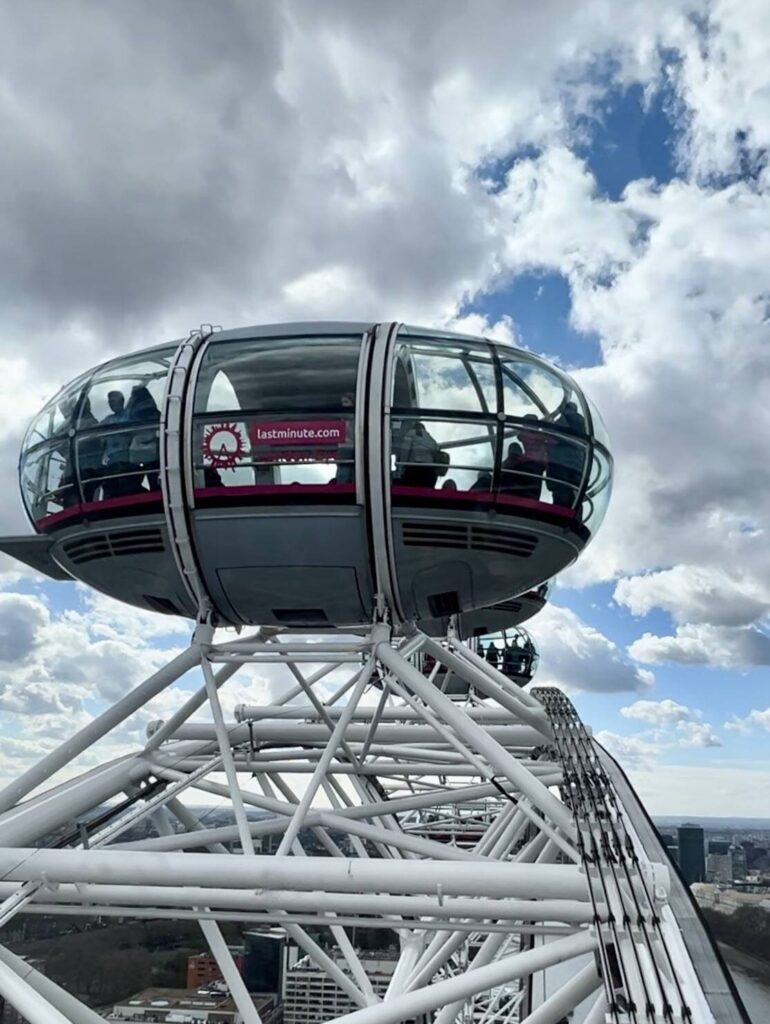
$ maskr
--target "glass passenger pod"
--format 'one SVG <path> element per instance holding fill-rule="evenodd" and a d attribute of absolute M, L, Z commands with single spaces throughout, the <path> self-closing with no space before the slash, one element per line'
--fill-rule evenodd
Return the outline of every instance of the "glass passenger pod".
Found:
<path fill-rule="evenodd" d="M 20 465 L 21 490 L 26 510 L 37 531 L 47 531 L 61 525 L 71 526 L 79 521 L 125 514 L 134 506 L 141 506 L 142 512 L 160 511 L 162 506 L 159 482 L 159 449 L 158 426 L 168 370 L 175 347 L 173 346 L 115 360 L 83 375 L 61 390 L 33 421 L 23 441 Z"/>
<path fill-rule="evenodd" d="M 533 678 L 539 663 L 539 656 L 532 637 L 524 628 L 504 629 L 498 633 L 480 638 L 478 642 L 478 654 L 492 666 L 517 683 L 524 685 Z"/>
<path fill-rule="evenodd" d="M 392 526 L 401 599 L 405 615 L 432 622 L 475 608 L 486 607 L 533 589 L 571 563 L 599 526 L 609 497 L 611 458 L 602 438 L 595 437 L 592 411 L 578 387 L 568 376 L 534 356 L 500 343 L 406 330 L 397 339 L 391 386 L 390 457 Z"/>

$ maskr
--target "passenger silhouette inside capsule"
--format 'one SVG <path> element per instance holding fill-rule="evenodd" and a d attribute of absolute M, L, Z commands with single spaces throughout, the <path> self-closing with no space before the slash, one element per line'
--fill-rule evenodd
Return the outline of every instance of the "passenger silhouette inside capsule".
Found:
<path fill-rule="evenodd" d="M 104 436 L 103 447 L 103 465 L 102 484 L 103 498 L 109 499 L 123 496 L 132 493 L 130 453 L 130 435 L 126 430 L 116 429 L 124 426 L 127 422 L 127 415 L 125 407 L 125 398 L 122 391 L 112 390 L 106 395 L 110 413 L 103 418 L 100 425 L 108 431 Z"/>
<path fill-rule="evenodd" d="M 136 470 L 140 484 L 146 479 L 149 491 L 160 490 L 159 475 L 160 458 L 159 451 L 159 430 L 160 412 L 154 399 L 145 385 L 138 385 L 133 388 L 125 410 L 127 420 L 134 428 L 129 444 L 129 461 Z M 137 424 L 146 424 L 146 427 L 136 427 Z"/>
<path fill-rule="evenodd" d="M 397 460 L 398 473 L 401 483 L 408 486 L 434 489 L 441 469 L 446 467 L 441 455 L 439 446 L 422 422 L 416 421 L 403 437 L 401 450 Z"/>

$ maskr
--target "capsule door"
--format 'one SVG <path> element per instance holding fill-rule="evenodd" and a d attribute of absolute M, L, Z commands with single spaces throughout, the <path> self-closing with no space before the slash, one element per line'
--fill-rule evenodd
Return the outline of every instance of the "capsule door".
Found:
<path fill-rule="evenodd" d="M 216 610 L 228 621 L 318 629 L 370 623 L 374 605 L 365 522 L 357 478 L 357 421 L 359 365 L 362 346 L 362 334 L 319 333 L 229 338 L 216 334 L 201 351 L 194 372 L 194 395 L 189 427 L 188 505 L 192 510 L 192 531 L 202 575 Z"/>

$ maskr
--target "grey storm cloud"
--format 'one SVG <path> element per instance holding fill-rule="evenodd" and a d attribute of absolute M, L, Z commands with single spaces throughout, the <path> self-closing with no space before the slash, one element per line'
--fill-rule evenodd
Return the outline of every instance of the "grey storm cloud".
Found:
<path fill-rule="evenodd" d="M 7 663 L 19 663 L 26 659 L 36 645 L 40 632 L 49 623 L 49 617 L 46 609 L 37 599 L 20 594 L 0 594 L 0 661 Z"/>
<path fill-rule="evenodd" d="M 171 1 L 162 5 L 140 2 L 125 8 L 82 1 L 56 7 L 35 1 L 6 12 L 1 49 L 3 67 L 0 118 L 4 157 L 0 171 L 0 190 L 6 199 L 1 238 L 3 304 L 31 303 L 48 318 L 101 315 L 106 321 L 144 317 L 204 286 L 213 269 L 236 284 L 243 281 L 245 252 L 253 250 L 261 210 L 276 210 L 286 195 L 283 154 L 292 150 L 291 114 L 274 87 L 281 56 L 279 7 L 248 5 Z M 270 239 L 263 235 L 259 243 L 268 251 Z"/>

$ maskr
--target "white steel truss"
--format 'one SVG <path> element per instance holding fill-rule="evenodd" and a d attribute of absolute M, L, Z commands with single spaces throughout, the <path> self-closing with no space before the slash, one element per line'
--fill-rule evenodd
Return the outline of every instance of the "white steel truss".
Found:
<path fill-rule="evenodd" d="M 669 905 L 669 869 L 649 855 L 571 705 L 559 691 L 522 689 L 452 635 L 437 641 L 417 631 L 395 638 L 383 623 L 361 638 L 328 633 L 311 639 L 272 629 L 218 643 L 210 626 L 198 626 L 190 647 L 0 793 L 0 924 L 20 913 L 197 920 L 245 1022 L 260 1021 L 222 937 L 219 922 L 274 925 L 345 993 L 354 1009 L 334 1024 L 385 1024 L 429 1018 L 440 1024 L 558 1024 L 565 1021 L 718 1024 Z M 200 688 L 164 723 L 153 723 L 143 750 L 73 776 L 73 761 L 193 667 L 201 673 Z M 56 1020 L 92 1024 L 102 1018 L 0 946 L 0 993 L 34 1024 Z M 295 682 L 277 704 L 240 706 L 229 721 L 220 704 L 220 688 L 244 665 L 284 664 Z M 375 994 L 352 931 L 363 926 L 397 933 L 401 949 L 387 994 Z M 195 817 L 190 804 L 228 800 L 234 823 L 209 828 Z M 145 838 L 129 840 L 125 834 L 142 820 L 149 823 Z M 207 707 L 210 720 L 191 720 Z M 71 775 L 52 786 L 65 767 Z M 458 679 L 468 687 L 458 698 Z"/>

